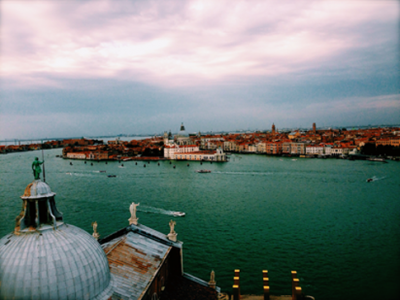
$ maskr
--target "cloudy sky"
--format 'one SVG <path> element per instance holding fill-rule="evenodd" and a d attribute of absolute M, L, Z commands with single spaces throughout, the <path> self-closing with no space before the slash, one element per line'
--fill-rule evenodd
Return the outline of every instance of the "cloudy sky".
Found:
<path fill-rule="evenodd" d="M 247 129 L 269 130 L 273 122 L 278 128 L 293 127 L 310 127 L 313 121 L 319 126 L 340 126 L 400 123 L 399 26 L 399 1 L 234 1 L 167 1 L 102 0 L 84 1 L 39 1 L 5 0 L 0 2 L 1 14 L 0 35 L 0 139 L 82 136 L 125 134 L 159 133 L 168 130 L 177 131 L 182 121 L 189 132 Z"/>

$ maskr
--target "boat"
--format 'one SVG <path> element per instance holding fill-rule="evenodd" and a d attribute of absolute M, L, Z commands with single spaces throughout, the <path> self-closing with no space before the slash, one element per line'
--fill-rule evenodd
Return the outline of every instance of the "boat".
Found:
<path fill-rule="evenodd" d="M 387 161 L 383 158 L 373 157 L 367 158 L 368 161 L 374 161 L 387 163 Z"/>
<path fill-rule="evenodd" d="M 185 215 L 185 213 L 183 212 L 174 212 L 171 214 L 175 217 L 184 217 Z"/>
<path fill-rule="evenodd" d="M 102 173 L 106 173 L 106 170 L 101 170 L 98 172 Z"/>
<path fill-rule="evenodd" d="M 367 182 L 372 182 L 373 180 L 374 179 L 370 178 L 365 181 Z"/>
<path fill-rule="evenodd" d="M 196 170 L 197 173 L 211 173 L 211 170 Z"/>
<path fill-rule="evenodd" d="M 116 177 L 116 175 L 107 175 L 107 177 Z"/>

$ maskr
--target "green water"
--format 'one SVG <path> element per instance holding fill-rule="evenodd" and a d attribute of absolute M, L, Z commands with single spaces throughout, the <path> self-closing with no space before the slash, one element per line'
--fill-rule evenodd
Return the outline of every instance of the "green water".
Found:
<path fill-rule="evenodd" d="M 117 162 L 86 164 L 82 161 L 70 161 L 55 157 L 62 149 L 45 151 L 46 180 L 56 194 L 58 209 L 64 213 L 65 221 L 92 232 L 91 221 L 98 221 L 98 230 L 103 237 L 128 224 L 130 202 L 140 202 L 138 209 L 139 222 L 167 234 L 169 230 L 168 221 L 173 218 L 177 223 L 175 229 L 183 245 L 185 271 L 208 281 L 210 270 L 215 269 L 217 284 L 224 291 L 231 292 L 234 269 L 241 269 L 241 293 L 262 294 L 262 269 L 269 269 L 271 294 L 291 294 L 291 270 L 297 270 L 303 291 L 320 299 L 399 299 L 400 265 L 400 162 L 383 163 L 360 161 L 277 158 L 253 155 L 234 155 L 230 162 L 217 164 L 190 162 L 189 168 L 186 162 L 160 162 L 160 167 L 153 161 L 144 168 L 144 162 L 124 162 L 124 168 Z M 0 237 L 12 231 L 15 219 L 21 207 L 21 196 L 27 184 L 33 180 L 30 166 L 35 156 L 41 157 L 40 151 L 0 155 L 1 170 L 0 175 Z M 183 211 L 187 215 L 178 219 L 170 215 L 170 211 Z M 199 174 L 194 171 L 201 168 L 213 170 L 211 174 Z M 366 179 L 372 177 L 377 180 L 367 184 Z M 106 174 L 116 174 L 117 178 L 108 178 Z M 108 173 L 98 173 L 104 169 Z"/>

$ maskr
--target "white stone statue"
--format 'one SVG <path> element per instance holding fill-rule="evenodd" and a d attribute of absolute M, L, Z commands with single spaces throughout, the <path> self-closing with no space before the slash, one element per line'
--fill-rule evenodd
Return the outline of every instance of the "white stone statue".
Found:
<path fill-rule="evenodd" d="M 210 276 L 210 282 L 215 282 L 215 274 L 214 270 L 212 270 Z"/>
<path fill-rule="evenodd" d="M 139 204 L 141 203 L 135 204 L 133 201 L 132 204 L 131 203 L 129 210 L 130 208 L 131 217 L 132 218 L 128 219 L 130 225 L 134 224 L 135 225 L 139 224 L 137 223 L 138 219 L 136 216 L 137 206 L 141 205 Z"/>
<path fill-rule="evenodd" d="M 170 228 L 170 232 L 167 236 L 168 239 L 174 242 L 178 241 L 177 240 L 177 234 L 174 230 L 174 226 L 176 225 L 176 222 L 172 220 L 169 223 Z"/>
<path fill-rule="evenodd" d="M 94 231 L 92 235 L 96 240 L 98 239 L 100 235 L 99 234 L 97 231 L 97 227 L 98 225 L 96 221 L 92 223 L 93 231 Z"/>
<path fill-rule="evenodd" d="M 176 224 L 176 222 L 172 220 L 169 222 L 170 230 L 170 234 L 174 234 L 175 233 L 174 228 L 174 227 Z"/>
<path fill-rule="evenodd" d="M 214 270 L 212 270 L 210 276 L 210 281 L 208 283 L 211 288 L 215 289 L 216 287 L 215 274 Z"/>

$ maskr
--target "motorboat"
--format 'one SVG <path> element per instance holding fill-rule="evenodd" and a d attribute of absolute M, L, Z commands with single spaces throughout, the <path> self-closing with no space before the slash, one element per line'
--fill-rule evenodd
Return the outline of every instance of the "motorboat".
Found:
<path fill-rule="evenodd" d="M 174 212 L 171 214 L 175 217 L 184 217 L 185 215 L 185 213 L 183 212 Z"/>
<path fill-rule="evenodd" d="M 106 170 L 101 170 L 98 172 L 102 173 L 106 173 Z"/>
<path fill-rule="evenodd" d="M 107 177 L 116 177 L 116 175 L 107 175 Z"/>
<path fill-rule="evenodd" d="M 196 170 L 197 173 L 211 173 L 211 170 Z"/>
<path fill-rule="evenodd" d="M 387 161 L 383 158 L 375 157 L 371 157 L 366 159 L 369 161 L 374 161 L 387 163 Z"/>
<path fill-rule="evenodd" d="M 374 179 L 370 178 L 365 181 L 367 182 L 372 182 L 373 180 Z"/>

